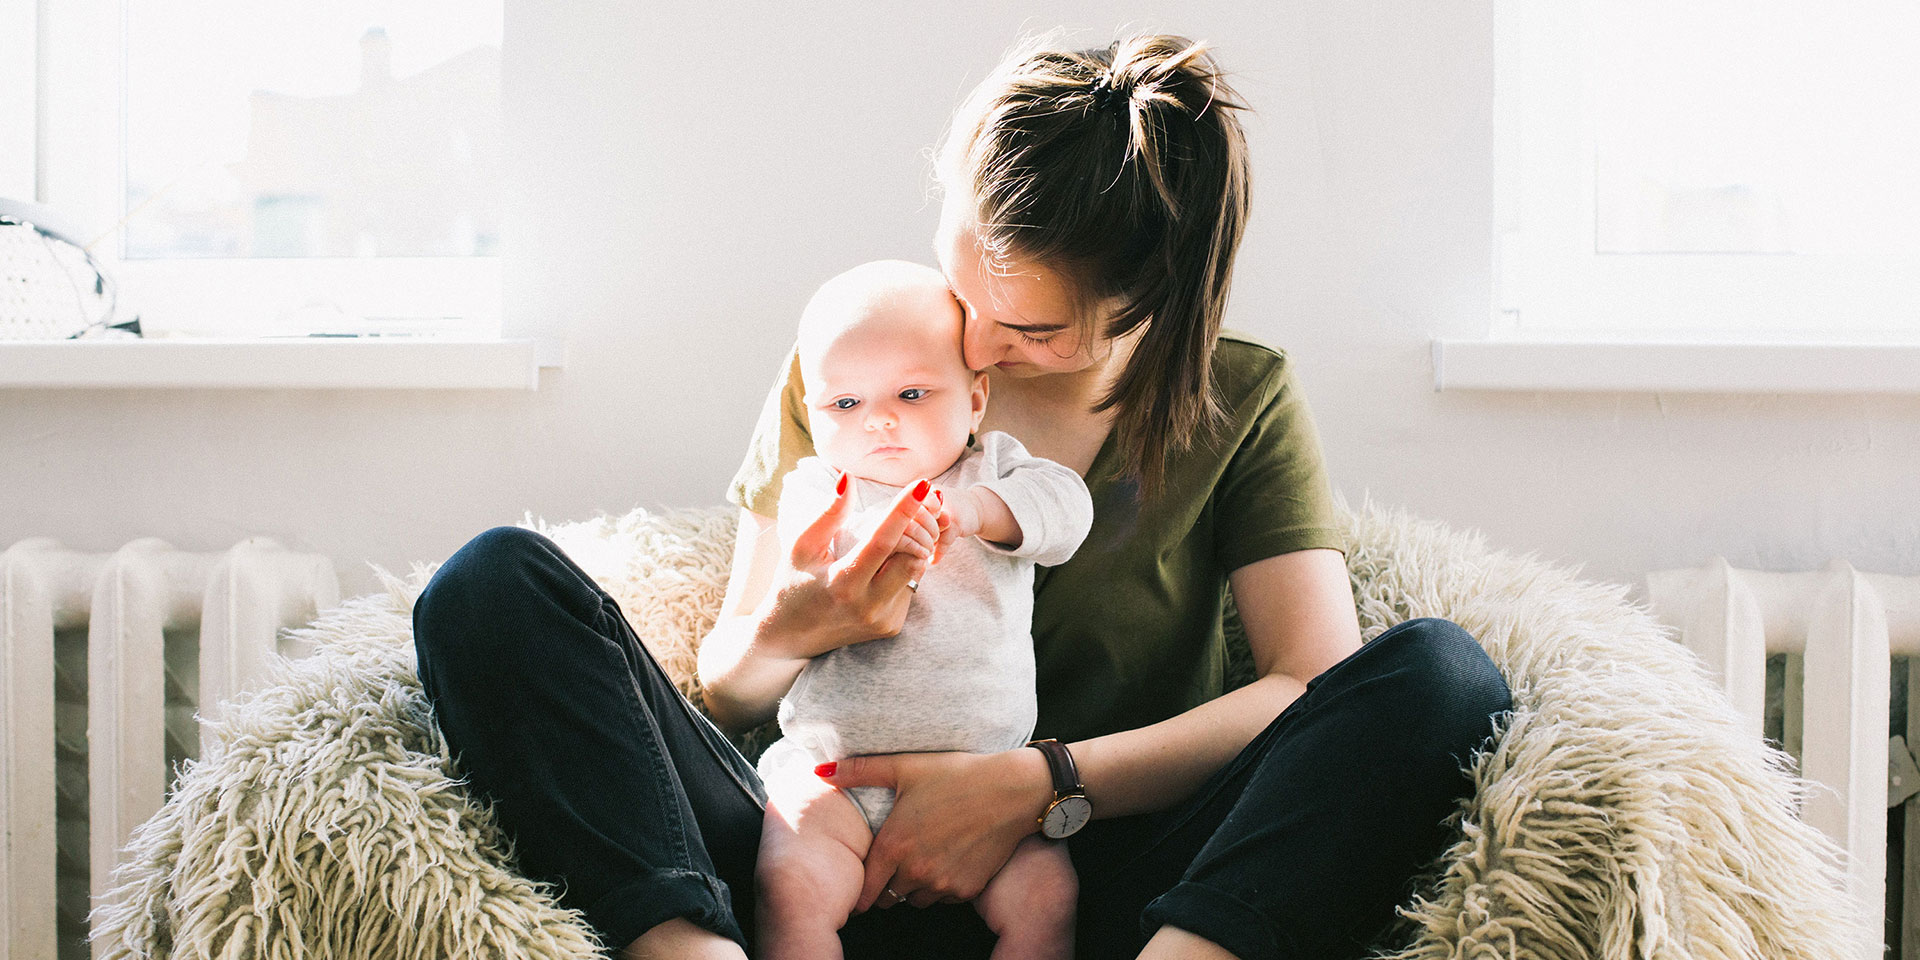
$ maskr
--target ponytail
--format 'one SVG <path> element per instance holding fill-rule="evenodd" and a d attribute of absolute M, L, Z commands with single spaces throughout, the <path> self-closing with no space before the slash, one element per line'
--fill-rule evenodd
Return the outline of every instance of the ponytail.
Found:
<path fill-rule="evenodd" d="M 1031 42 L 978 87 L 959 113 L 940 153 L 939 177 L 953 197 L 968 199 L 982 249 L 1001 266 L 1016 260 L 1043 264 L 1070 279 L 1084 323 L 1106 338 L 1139 333 L 1131 358 L 1095 410 L 1114 410 L 1118 446 L 1144 497 L 1155 495 L 1164 481 L 1165 456 L 1215 436 L 1224 419 L 1212 383 L 1211 359 L 1227 300 L 1233 261 L 1248 214 L 1248 162 L 1243 132 L 1235 113 L 1243 108 L 1203 45 L 1173 36 L 1141 35 L 1118 41 L 1102 49 L 1071 52 L 1046 48 L 1046 40 Z M 1110 316 L 1093 317 L 1096 304 L 1120 304 Z"/>

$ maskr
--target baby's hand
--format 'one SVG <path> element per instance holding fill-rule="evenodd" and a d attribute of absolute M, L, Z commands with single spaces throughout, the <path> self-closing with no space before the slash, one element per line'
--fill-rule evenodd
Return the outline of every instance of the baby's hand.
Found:
<path fill-rule="evenodd" d="M 945 499 L 943 491 L 936 491 L 941 508 L 938 520 L 941 530 L 941 543 L 943 547 L 949 540 L 949 531 L 952 539 L 978 536 L 981 525 L 981 513 L 970 489 L 957 491 L 952 500 Z"/>

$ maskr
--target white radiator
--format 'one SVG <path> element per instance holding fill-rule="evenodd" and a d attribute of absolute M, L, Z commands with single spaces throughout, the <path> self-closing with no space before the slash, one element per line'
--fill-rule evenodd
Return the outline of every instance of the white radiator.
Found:
<path fill-rule="evenodd" d="M 1774 653 L 1788 657 L 1783 698 L 1783 748 L 1800 758 L 1801 773 L 1821 786 L 1809 798 L 1802 815 L 1847 850 L 1850 888 L 1876 925 L 1884 924 L 1888 810 L 1920 792 L 1920 771 L 1906 745 L 1920 741 L 1920 578 L 1862 573 L 1839 561 L 1819 572 L 1774 573 L 1734 569 L 1722 558 L 1701 569 L 1654 572 L 1647 577 L 1648 598 L 1658 616 L 1681 631 L 1681 641 L 1715 670 L 1755 736 L 1761 735 L 1767 695 L 1767 659 Z M 1903 960 L 1920 959 L 1920 803 L 1906 804 L 1899 938 Z M 1892 657 L 1909 657 L 1905 736 L 1889 737 Z"/>
<path fill-rule="evenodd" d="M 197 705 L 217 704 L 245 686 L 275 653 L 298 654 L 280 647 L 281 628 L 301 625 L 340 598 L 332 562 L 319 555 L 290 552 L 269 539 L 254 538 L 221 553 L 183 553 L 156 539 L 139 539 L 110 554 L 76 553 L 49 539 L 25 539 L 0 554 L 0 825 L 5 831 L 0 849 L 0 960 L 77 960 L 85 955 L 86 912 L 108 882 L 115 859 L 134 827 L 158 810 L 175 766 L 198 753 Z"/>

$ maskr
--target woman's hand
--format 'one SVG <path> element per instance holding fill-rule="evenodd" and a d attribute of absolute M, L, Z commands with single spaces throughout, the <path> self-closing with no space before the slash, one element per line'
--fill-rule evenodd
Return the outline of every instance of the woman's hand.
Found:
<path fill-rule="evenodd" d="M 837 787 L 886 786 L 897 791 L 895 806 L 873 842 L 866 859 L 866 878 L 854 911 L 867 911 L 888 888 L 916 907 L 973 900 L 1011 856 L 1020 840 L 1037 831 L 1040 817 L 1053 795 L 1045 758 L 1037 750 L 1021 748 L 994 754 L 926 753 L 852 757 L 838 761 L 825 779 Z"/>
<path fill-rule="evenodd" d="M 698 672 L 707 708 L 722 729 L 741 732 L 772 718 L 778 704 L 811 657 L 837 648 L 898 633 L 913 595 L 907 584 L 922 577 L 939 542 L 938 503 L 924 483 L 903 491 L 872 534 L 837 562 L 831 548 L 847 510 L 846 482 L 839 483 L 822 513 L 790 544 L 782 544 L 774 519 L 742 510 L 731 575 L 718 620 L 699 648 Z"/>
<path fill-rule="evenodd" d="M 937 498 L 930 499 L 931 487 L 926 479 L 904 489 L 871 534 L 839 560 L 833 558 L 833 541 L 840 531 L 848 505 L 847 478 L 843 475 L 827 508 L 794 540 L 785 567 L 762 608 L 769 646 L 794 659 L 808 658 L 852 644 L 897 634 L 904 622 L 915 586 L 933 560 L 941 537 Z"/>

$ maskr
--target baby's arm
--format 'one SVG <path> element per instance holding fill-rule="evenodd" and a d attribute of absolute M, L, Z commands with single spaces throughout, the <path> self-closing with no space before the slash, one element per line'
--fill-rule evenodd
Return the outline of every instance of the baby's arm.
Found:
<path fill-rule="evenodd" d="M 981 436 L 984 478 L 973 486 L 948 493 L 946 499 L 953 501 L 958 535 L 969 535 L 964 512 L 972 513 L 974 535 L 1002 550 L 1048 567 L 1067 561 L 1089 533 L 1094 509 L 1086 484 L 1075 471 L 1056 462 L 1030 455 L 1017 440 L 1001 432 L 990 432 Z"/>
<path fill-rule="evenodd" d="M 1022 528 L 1005 500 L 986 485 L 975 485 L 954 492 L 950 498 L 943 495 L 944 512 L 949 513 L 957 536 L 962 538 L 975 536 L 1010 550 L 1020 547 L 1024 538 Z"/>

